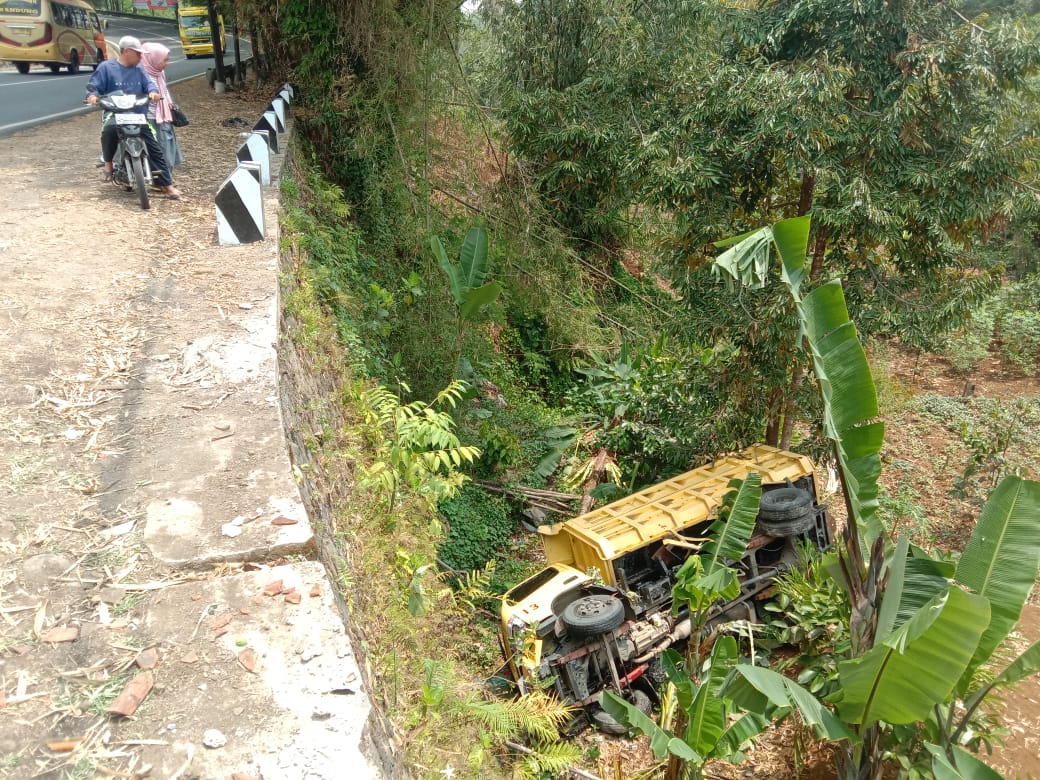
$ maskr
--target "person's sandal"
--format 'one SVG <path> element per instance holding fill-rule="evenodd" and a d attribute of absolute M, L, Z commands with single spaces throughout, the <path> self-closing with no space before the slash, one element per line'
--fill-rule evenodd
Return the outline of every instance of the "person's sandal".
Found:
<path fill-rule="evenodd" d="M 102 182 L 111 182 L 114 175 L 114 171 L 110 170 L 104 170 L 102 173 Z"/>

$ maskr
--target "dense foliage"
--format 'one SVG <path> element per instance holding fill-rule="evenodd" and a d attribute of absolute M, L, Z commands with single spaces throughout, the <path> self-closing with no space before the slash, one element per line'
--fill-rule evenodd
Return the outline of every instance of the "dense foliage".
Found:
<path fill-rule="evenodd" d="M 528 572 L 528 541 L 516 535 L 524 488 L 570 489 L 589 505 L 680 471 L 725 450 L 765 438 L 818 456 L 826 447 L 817 371 L 805 357 L 797 309 L 774 276 L 755 287 L 732 287 L 707 269 L 717 239 L 812 210 L 805 293 L 839 277 L 862 332 L 927 349 L 950 343 L 965 372 L 994 351 L 1013 369 L 1033 373 L 1040 360 L 1035 229 L 1037 116 L 1032 77 L 1040 56 L 1025 20 L 1029 4 L 984 0 L 959 9 L 922 0 L 775 0 L 723 4 L 701 0 L 526 0 L 521 3 L 486 0 L 469 16 L 449 0 L 274 2 L 237 0 L 235 9 L 300 93 L 293 117 L 307 176 L 288 185 L 297 207 L 286 215 L 285 232 L 306 257 L 309 291 L 332 318 L 360 397 L 384 410 L 370 469 L 391 504 L 415 492 L 438 504 L 446 531 L 424 511 L 384 522 L 389 533 L 427 522 L 437 548 L 401 552 L 403 590 L 420 593 L 438 558 L 453 569 L 476 569 L 497 558 L 496 590 Z M 964 468 L 962 494 L 978 500 L 1003 475 L 1010 408 L 967 422 L 961 434 L 972 459 Z M 458 404 L 418 437 L 403 435 L 447 386 Z M 443 472 L 413 468 L 431 450 L 469 453 Z M 900 513 L 903 496 L 881 493 L 878 515 Z M 809 599 L 801 625 L 839 605 Z M 818 668 L 818 691 L 830 687 L 834 664 Z M 425 592 L 432 605 L 449 603 L 440 586 Z M 489 480 L 496 497 L 463 479 Z M 474 757 L 474 777 L 488 768 Z"/>

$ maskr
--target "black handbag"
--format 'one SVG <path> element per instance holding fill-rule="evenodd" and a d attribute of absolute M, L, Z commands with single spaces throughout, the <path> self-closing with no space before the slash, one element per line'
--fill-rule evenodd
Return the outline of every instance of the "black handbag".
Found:
<path fill-rule="evenodd" d="M 186 114 L 178 106 L 172 106 L 172 123 L 174 127 L 183 127 L 189 125 L 189 120 Z"/>

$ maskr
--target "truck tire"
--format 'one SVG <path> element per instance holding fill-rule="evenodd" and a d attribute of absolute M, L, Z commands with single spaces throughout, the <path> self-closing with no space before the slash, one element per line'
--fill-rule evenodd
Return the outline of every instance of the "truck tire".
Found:
<path fill-rule="evenodd" d="M 568 634 L 575 638 L 592 637 L 612 631 L 624 623 L 624 606 L 620 600 L 606 595 L 593 595 L 580 598 L 570 603 L 559 617 Z"/>
<path fill-rule="evenodd" d="M 808 532 L 814 527 L 815 519 L 814 513 L 810 511 L 801 517 L 783 521 L 759 521 L 759 528 L 769 536 L 780 537 L 796 536 Z"/>
<path fill-rule="evenodd" d="M 776 521 L 788 520 L 800 517 L 812 508 L 812 497 L 807 491 L 792 487 L 784 487 L 762 493 L 759 512 L 759 518 L 763 520 Z"/>
<path fill-rule="evenodd" d="M 626 736 L 630 730 L 602 709 L 597 709 L 591 716 L 592 721 L 600 731 L 611 735 Z M 643 691 L 636 689 L 632 689 L 627 697 L 628 701 L 644 714 L 649 715 L 652 710 L 652 703 L 650 697 Z"/>
<path fill-rule="evenodd" d="M 792 487 L 786 487 L 762 493 L 758 520 L 759 528 L 766 534 L 776 537 L 794 536 L 809 531 L 813 527 L 815 520 L 812 497 L 807 491 Z"/>

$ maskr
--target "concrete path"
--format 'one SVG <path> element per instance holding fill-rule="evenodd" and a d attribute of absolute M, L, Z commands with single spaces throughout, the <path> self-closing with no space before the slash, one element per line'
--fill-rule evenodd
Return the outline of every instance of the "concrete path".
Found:
<path fill-rule="evenodd" d="M 281 413 L 278 360 L 278 179 L 283 158 L 272 158 L 273 186 L 265 189 L 266 240 L 237 248 L 215 245 L 212 193 L 233 168 L 239 121 L 255 121 L 264 103 L 214 97 L 198 79 L 180 90 L 179 99 L 200 128 L 181 140 L 191 165 L 177 180 L 190 199 L 140 212 L 133 196 L 93 184 L 95 117 L 81 117 L 4 139 L 13 153 L 0 156 L 0 186 L 7 195 L 0 235 L 6 278 L 0 289 L 0 462 L 0 718 L 0 777 L 119 777 L 362 780 L 395 776 L 381 764 L 370 703 L 334 586 L 325 573 L 287 448 Z M 128 713 L 114 713 L 134 694 Z"/>

